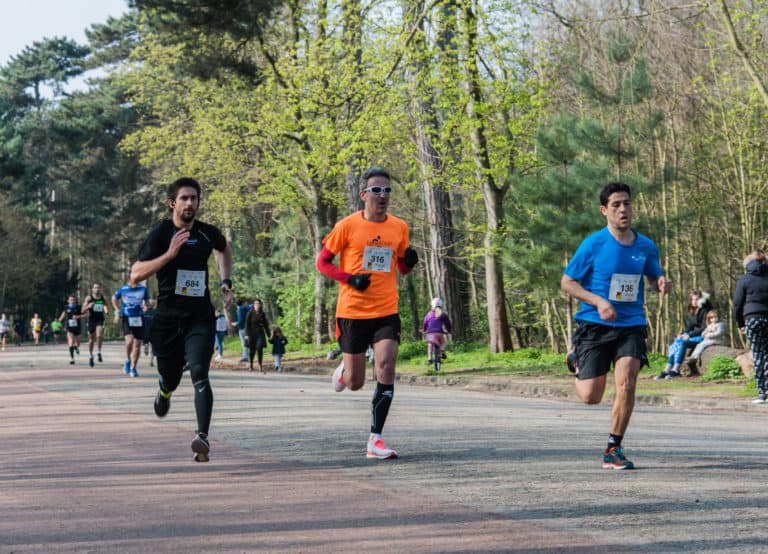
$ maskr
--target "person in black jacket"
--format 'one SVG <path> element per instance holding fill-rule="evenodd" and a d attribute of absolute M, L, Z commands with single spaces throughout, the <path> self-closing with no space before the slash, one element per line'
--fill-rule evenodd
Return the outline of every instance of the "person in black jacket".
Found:
<path fill-rule="evenodd" d="M 255 299 L 253 303 L 253 308 L 246 314 L 245 326 L 246 334 L 248 338 L 249 356 L 249 371 L 253 371 L 253 360 L 256 355 L 260 373 L 264 373 L 263 364 L 263 351 L 267 343 L 267 337 L 271 334 L 269 322 L 262 308 L 262 303 L 260 299 Z"/>
<path fill-rule="evenodd" d="M 753 360 L 758 396 L 752 403 L 766 403 L 766 394 L 768 390 L 768 270 L 765 253 L 756 249 L 744 259 L 745 273 L 736 284 L 733 300 L 733 317 L 738 326 L 740 332 L 745 333 L 750 344 Z"/>
<path fill-rule="evenodd" d="M 702 333 L 707 325 L 706 318 L 712 307 L 708 294 L 695 290 L 689 293 L 687 306 L 686 327 L 681 333 L 677 335 L 673 342 L 669 347 L 668 361 L 664 370 L 654 379 L 669 379 L 681 376 L 680 368 L 688 348 L 691 348 L 703 341 Z"/>

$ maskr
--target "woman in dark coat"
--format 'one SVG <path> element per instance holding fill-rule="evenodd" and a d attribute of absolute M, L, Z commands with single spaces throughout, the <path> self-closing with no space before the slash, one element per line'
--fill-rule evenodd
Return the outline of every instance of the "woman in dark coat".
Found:
<path fill-rule="evenodd" d="M 260 299 L 255 299 L 253 303 L 253 308 L 248 312 L 245 322 L 245 329 L 248 340 L 249 352 L 249 370 L 253 372 L 253 364 L 254 356 L 257 356 L 259 371 L 264 373 L 263 364 L 263 351 L 267 341 L 267 337 L 270 333 L 270 326 L 262 307 L 262 303 Z"/>
<path fill-rule="evenodd" d="M 764 252 L 760 250 L 754 250 L 744 261 L 745 274 L 737 282 L 733 299 L 733 318 L 741 332 L 745 333 L 750 344 L 753 360 L 758 396 L 752 403 L 765 403 L 768 390 L 768 269 Z"/>
<path fill-rule="evenodd" d="M 664 369 L 655 379 L 668 379 L 681 376 L 680 368 L 687 350 L 694 347 L 703 340 L 702 333 L 707 325 L 706 321 L 707 315 L 712 308 L 712 304 L 709 300 L 709 295 L 697 290 L 689 292 L 686 319 L 686 327 L 678 334 L 669 348 L 667 365 Z"/>

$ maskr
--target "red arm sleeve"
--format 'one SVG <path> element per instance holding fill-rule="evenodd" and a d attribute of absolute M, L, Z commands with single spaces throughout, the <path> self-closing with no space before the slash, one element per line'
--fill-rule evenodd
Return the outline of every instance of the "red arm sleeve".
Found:
<path fill-rule="evenodd" d="M 319 272 L 333 280 L 345 284 L 351 275 L 343 271 L 333 263 L 333 258 L 336 256 L 324 246 L 318 256 L 316 262 L 316 266 Z"/>

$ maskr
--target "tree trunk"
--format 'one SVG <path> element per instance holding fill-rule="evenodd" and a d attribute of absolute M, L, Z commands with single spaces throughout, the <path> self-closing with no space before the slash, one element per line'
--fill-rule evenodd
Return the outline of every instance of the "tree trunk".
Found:
<path fill-rule="evenodd" d="M 484 119 L 476 112 L 482 101 L 479 71 L 477 65 L 477 19 L 470 2 L 465 0 L 462 4 L 464 23 L 463 47 L 466 61 L 465 70 L 465 84 L 468 94 L 466 112 L 469 122 L 469 136 L 475 167 L 475 173 L 482 190 L 487 220 L 483 244 L 486 288 L 487 312 L 489 331 L 489 349 L 493 353 L 512 350 L 512 342 L 506 308 L 506 300 L 503 285 L 503 274 L 500 256 L 504 222 L 503 201 L 508 185 L 497 186 L 492 175 L 484 123 Z"/>

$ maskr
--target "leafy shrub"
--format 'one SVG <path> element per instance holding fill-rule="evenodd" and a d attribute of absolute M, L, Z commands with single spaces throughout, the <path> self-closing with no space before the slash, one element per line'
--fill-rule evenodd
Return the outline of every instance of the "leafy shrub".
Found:
<path fill-rule="evenodd" d="M 668 360 L 668 356 L 658 353 L 648 353 L 648 357 L 649 365 L 643 368 L 655 374 L 659 373 L 665 367 Z"/>
<path fill-rule="evenodd" d="M 702 378 L 703 381 L 723 380 L 734 379 L 743 379 L 743 374 L 739 365 L 734 359 L 724 356 L 716 356 L 709 362 L 707 371 Z"/>
<path fill-rule="evenodd" d="M 540 350 L 533 348 L 522 348 L 508 354 L 511 359 L 524 360 L 538 360 L 542 358 L 542 353 Z"/>
<path fill-rule="evenodd" d="M 406 359 L 426 357 L 427 346 L 425 341 L 404 341 L 400 343 L 398 350 L 398 358 Z"/>

